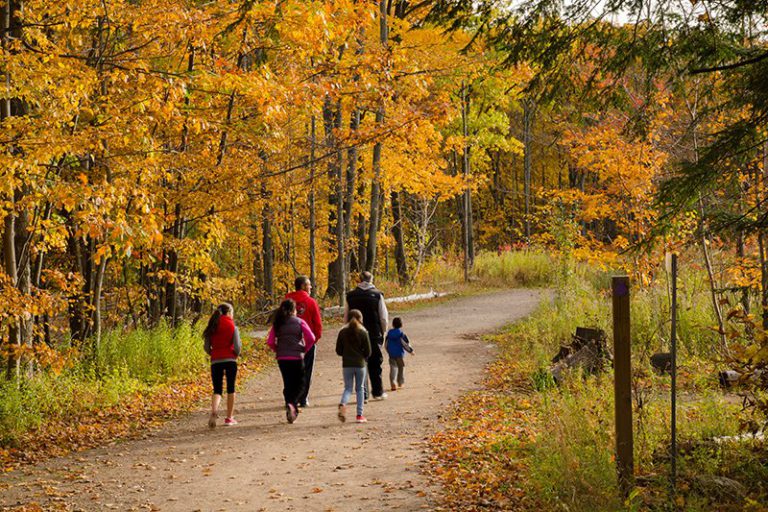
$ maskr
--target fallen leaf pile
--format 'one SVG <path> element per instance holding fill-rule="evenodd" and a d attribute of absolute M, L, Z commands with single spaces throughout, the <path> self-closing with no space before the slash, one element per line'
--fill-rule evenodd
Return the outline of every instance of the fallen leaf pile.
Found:
<path fill-rule="evenodd" d="M 526 471 L 525 448 L 535 441 L 535 433 L 539 427 L 535 410 L 531 408 L 531 391 L 526 379 L 521 378 L 520 362 L 503 353 L 487 370 L 483 390 L 467 394 L 457 404 L 446 422 L 446 428 L 429 439 L 432 452 L 428 473 L 444 488 L 442 508 L 449 510 L 475 511 L 527 509 L 536 505 L 526 494 L 522 483 Z"/>

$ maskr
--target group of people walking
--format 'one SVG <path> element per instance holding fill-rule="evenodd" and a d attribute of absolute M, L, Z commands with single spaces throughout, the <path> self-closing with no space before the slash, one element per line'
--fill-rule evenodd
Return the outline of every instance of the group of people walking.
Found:
<path fill-rule="evenodd" d="M 347 294 L 344 315 L 345 324 L 338 334 L 336 342 L 336 352 L 342 359 L 342 371 L 344 386 L 338 408 L 338 419 L 346 422 L 346 409 L 352 394 L 356 395 L 356 421 L 361 424 L 367 421 L 364 415 L 364 405 L 370 397 L 376 401 L 387 398 L 382 379 L 383 347 L 388 352 L 390 367 L 389 377 L 391 390 L 395 391 L 404 385 L 404 357 L 406 352 L 414 354 L 409 339 L 402 330 L 403 324 L 400 318 L 393 318 L 393 328 L 388 330 L 388 313 L 382 292 L 373 285 L 371 272 L 360 273 L 358 286 Z M 295 278 L 295 291 L 288 294 L 275 313 L 266 343 L 275 353 L 282 378 L 286 418 L 289 423 L 295 422 L 301 409 L 307 407 L 315 360 L 316 346 L 322 335 L 322 319 L 319 306 L 311 296 L 312 283 L 305 275 Z M 237 372 L 237 360 L 242 347 L 238 330 L 234 323 L 234 310 L 231 304 L 220 304 L 212 316 L 204 332 L 205 349 L 211 358 L 211 374 L 213 389 L 209 427 L 216 427 L 225 376 L 227 385 L 227 414 L 224 421 L 225 426 L 235 425 L 234 412 L 235 383 Z"/>

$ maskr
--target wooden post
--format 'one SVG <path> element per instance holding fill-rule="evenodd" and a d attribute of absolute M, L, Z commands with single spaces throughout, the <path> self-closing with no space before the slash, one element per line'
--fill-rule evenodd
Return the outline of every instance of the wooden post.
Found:
<path fill-rule="evenodd" d="M 633 442 L 632 419 L 630 327 L 630 284 L 628 276 L 617 276 L 612 278 L 613 314 L 614 350 L 614 381 L 615 403 L 616 447 L 616 456 L 619 484 L 622 493 L 627 496 L 633 484 Z"/>

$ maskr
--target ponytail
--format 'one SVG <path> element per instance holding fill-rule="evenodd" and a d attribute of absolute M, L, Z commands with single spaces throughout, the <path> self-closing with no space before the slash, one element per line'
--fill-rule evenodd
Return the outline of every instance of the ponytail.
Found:
<path fill-rule="evenodd" d="M 355 329 L 360 330 L 364 329 L 362 323 L 363 319 L 361 311 L 356 309 L 349 310 L 348 319 L 349 317 L 348 325 Z"/>
<path fill-rule="evenodd" d="M 233 311 L 233 307 L 227 303 L 221 303 L 216 309 L 211 316 L 205 329 L 203 333 L 204 339 L 209 339 L 215 333 L 218 328 L 219 322 L 221 317 L 226 315 Z"/>
<path fill-rule="evenodd" d="M 295 302 L 291 299 L 287 299 L 282 302 L 279 307 L 275 313 L 273 321 L 273 326 L 276 331 L 283 326 L 289 317 L 295 312 L 296 308 Z"/>

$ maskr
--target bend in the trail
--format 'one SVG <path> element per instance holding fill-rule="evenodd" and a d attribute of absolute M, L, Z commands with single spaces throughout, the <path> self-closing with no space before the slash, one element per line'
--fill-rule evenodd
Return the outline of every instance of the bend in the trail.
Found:
<path fill-rule="evenodd" d="M 450 402 L 478 383 L 485 365 L 493 357 L 493 348 L 479 341 L 480 334 L 491 332 L 532 312 L 543 294 L 535 290 L 511 290 L 457 299 L 415 311 L 399 313 L 417 354 L 406 359 L 406 385 L 383 401 L 370 402 L 366 407 L 367 424 L 339 423 L 335 413 L 341 391 L 341 364 L 334 352 L 336 329 L 329 330 L 321 340 L 309 407 L 292 426 L 285 422 L 279 373 L 274 368 L 257 377 L 238 395 L 237 414 L 239 426 L 208 430 L 204 410 L 169 424 L 146 439 L 122 443 L 61 458 L 0 478 L 1 506 L 9 508 L 34 503 L 53 510 L 122 510 L 205 511 L 224 510 L 261 511 L 310 510 L 324 511 L 433 509 L 436 492 L 419 469 L 425 458 L 425 438 L 437 429 L 437 418 Z M 384 376 L 387 383 L 388 365 L 385 361 Z"/>

